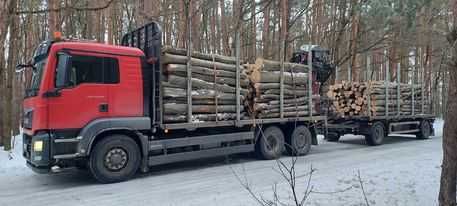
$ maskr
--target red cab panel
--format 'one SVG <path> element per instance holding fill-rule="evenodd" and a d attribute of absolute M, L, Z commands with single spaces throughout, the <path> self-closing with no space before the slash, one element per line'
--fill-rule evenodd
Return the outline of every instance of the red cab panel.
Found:
<path fill-rule="evenodd" d="M 32 134 L 39 130 L 50 129 L 77 129 L 82 128 L 93 120 L 105 117 L 128 117 L 143 116 L 143 95 L 141 65 L 141 58 L 144 54 L 138 49 L 127 47 L 113 46 L 96 43 L 70 42 L 58 42 L 51 46 L 41 81 L 41 86 L 37 95 L 24 99 L 24 110 L 33 110 L 32 128 L 25 129 L 27 133 Z M 63 88 L 56 88 L 56 69 L 58 65 L 58 53 L 63 51 L 71 57 L 71 66 L 69 80 L 72 84 Z M 58 89 L 58 95 L 49 97 L 43 94 Z M 103 71 L 101 76 L 97 72 Z"/>

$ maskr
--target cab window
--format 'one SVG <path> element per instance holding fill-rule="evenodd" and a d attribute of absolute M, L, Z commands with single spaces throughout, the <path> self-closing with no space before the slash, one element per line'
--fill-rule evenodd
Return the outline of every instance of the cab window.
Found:
<path fill-rule="evenodd" d="M 61 77 L 57 74 L 56 77 L 57 78 L 65 78 L 66 84 L 70 87 L 74 87 L 78 85 L 86 83 L 105 84 L 114 84 L 119 83 L 119 66 L 117 58 L 103 57 L 90 56 L 78 55 L 71 55 L 71 59 L 69 64 L 66 64 L 68 70 L 66 77 Z M 58 67 L 57 71 L 61 70 L 58 68 L 65 66 L 58 63 Z M 56 78 L 56 82 L 60 81 Z"/>

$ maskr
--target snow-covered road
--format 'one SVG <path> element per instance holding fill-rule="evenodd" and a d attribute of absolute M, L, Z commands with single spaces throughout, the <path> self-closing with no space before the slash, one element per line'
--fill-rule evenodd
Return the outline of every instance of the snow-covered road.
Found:
<path fill-rule="evenodd" d="M 223 158 L 187 162 L 157 167 L 147 174 L 142 174 L 127 182 L 105 185 L 98 184 L 87 172 L 75 172 L 53 175 L 38 175 L 27 169 L 17 151 L 14 159 L 10 161 L 5 157 L 5 153 L 0 153 L 0 205 L 40 205 L 94 205 L 98 206 L 109 205 L 256 205 L 256 203 L 242 186 L 234 174 L 247 179 L 255 194 L 259 195 L 266 199 L 273 199 L 273 186 L 277 184 L 278 193 L 283 201 L 288 200 L 288 187 L 277 171 L 276 161 L 259 161 L 248 155 L 238 155 L 230 158 L 229 163 Z M 316 192 L 329 192 L 353 188 L 346 191 L 332 194 L 312 193 L 307 201 L 307 205 L 364 205 L 364 199 L 356 175 L 359 170 L 370 205 L 422 205 L 427 206 L 436 205 L 439 181 L 441 157 L 442 153 L 440 131 L 438 135 L 428 140 L 417 140 L 412 137 L 388 137 L 384 145 L 376 147 L 367 147 L 361 137 L 345 136 L 340 143 L 331 143 L 320 140 L 320 145 L 312 148 L 312 152 L 307 156 L 299 158 L 296 168 L 298 175 L 309 172 L 311 165 L 316 170 L 312 177 L 311 184 Z M 306 188 L 307 178 L 298 178 L 298 190 Z M 283 157 L 282 161 L 289 162 L 290 157 Z"/>

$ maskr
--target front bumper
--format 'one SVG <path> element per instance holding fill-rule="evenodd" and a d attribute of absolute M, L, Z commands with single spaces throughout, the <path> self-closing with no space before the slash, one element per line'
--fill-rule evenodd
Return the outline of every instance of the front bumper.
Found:
<path fill-rule="evenodd" d="M 27 161 L 26 163 L 27 167 L 28 167 L 33 171 L 40 174 L 44 174 L 51 173 L 51 167 L 46 166 L 42 167 L 38 166 L 32 164 L 31 162 Z"/>
<path fill-rule="evenodd" d="M 52 162 L 50 156 L 51 158 L 51 151 L 50 138 L 51 140 L 49 133 L 45 132 L 40 132 L 32 136 L 25 134 L 23 136 L 23 155 L 26 160 L 27 160 L 27 164 L 35 168 L 50 168 Z M 43 142 L 41 151 L 34 151 L 33 147 L 34 143 L 39 141 Z"/>
<path fill-rule="evenodd" d="M 70 137 L 57 137 L 56 133 L 50 132 L 40 132 L 32 136 L 25 134 L 23 136 L 23 155 L 26 160 L 26 165 L 30 168 L 35 172 L 43 174 L 46 173 L 53 173 L 52 167 L 53 168 L 57 167 L 61 168 L 65 168 L 74 166 L 76 161 L 80 159 L 76 152 L 79 142 L 75 141 L 70 141 L 74 139 Z M 42 141 L 42 147 L 41 151 L 35 151 L 34 147 L 34 143 L 38 141 Z"/>

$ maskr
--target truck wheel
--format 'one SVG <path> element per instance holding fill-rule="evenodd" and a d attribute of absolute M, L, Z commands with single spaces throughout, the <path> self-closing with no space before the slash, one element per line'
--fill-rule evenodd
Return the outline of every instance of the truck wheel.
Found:
<path fill-rule="evenodd" d="M 312 140 L 312 135 L 309 129 L 305 126 L 299 126 L 294 129 L 292 133 L 286 140 L 287 144 L 285 146 L 287 151 L 289 155 L 300 156 L 302 156 L 308 154 L 311 148 Z"/>
<path fill-rule="evenodd" d="M 280 128 L 279 128 L 275 126 L 271 126 L 269 127 L 258 134 L 258 141 L 257 141 L 255 150 L 257 155 L 259 158 L 268 160 L 275 159 L 279 158 L 284 150 L 284 135 Z"/>
<path fill-rule="evenodd" d="M 339 133 L 328 133 L 328 134 L 325 139 L 329 142 L 338 142 L 340 138 L 341 137 Z"/>
<path fill-rule="evenodd" d="M 135 174 L 139 167 L 141 158 L 138 146 L 134 140 L 129 137 L 122 135 L 113 135 L 106 137 L 96 144 L 92 151 L 89 161 L 89 168 L 93 176 L 101 183 L 111 183 L 124 181 L 130 178 Z"/>
<path fill-rule="evenodd" d="M 383 140 L 386 135 L 385 128 L 382 122 L 375 122 L 371 127 L 368 135 L 365 136 L 366 141 L 368 145 L 372 146 L 381 145 L 383 142 Z"/>
<path fill-rule="evenodd" d="M 416 133 L 416 137 L 419 139 L 428 139 L 430 137 L 431 133 L 431 125 L 429 121 L 423 120 L 420 124 L 420 132 Z"/>

